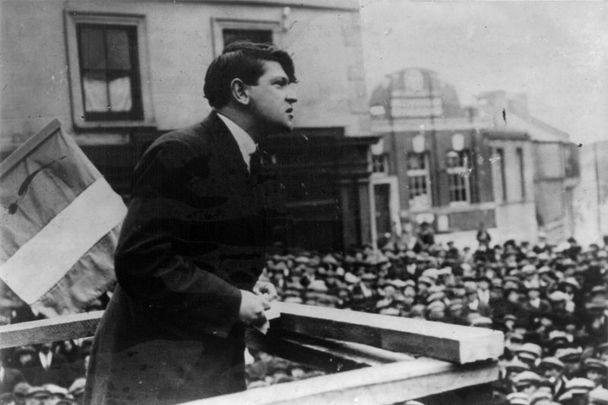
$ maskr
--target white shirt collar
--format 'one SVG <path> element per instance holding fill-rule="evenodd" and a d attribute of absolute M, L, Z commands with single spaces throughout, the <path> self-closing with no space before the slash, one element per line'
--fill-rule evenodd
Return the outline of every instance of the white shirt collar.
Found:
<path fill-rule="evenodd" d="M 237 124 L 229 118 L 225 116 L 220 113 L 217 113 L 218 117 L 222 120 L 229 130 L 233 136 L 238 145 L 243 158 L 247 166 L 248 170 L 250 169 L 250 155 L 256 151 L 257 145 L 249 134 Z"/>
<path fill-rule="evenodd" d="M 42 366 L 45 370 L 49 368 L 51 364 L 52 360 L 52 351 L 49 351 L 49 352 L 45 354 L 41 352 L 38 352 L 41 363 Z"/>

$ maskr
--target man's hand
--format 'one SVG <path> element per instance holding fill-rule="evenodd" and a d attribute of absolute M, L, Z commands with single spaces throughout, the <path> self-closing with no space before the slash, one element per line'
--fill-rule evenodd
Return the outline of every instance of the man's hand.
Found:
<path fill-rule="evenodd" d="M 265 296 L 269 301 L 277 300 L 277 291 L 275 287 L 271 282 L 263 280 L 258 280 L 253 289 L 254 293 Z"/>
<path fill-rule="evenodd" d="M 241 290 L 241 303 L 239 311 L 239 319 L 247 325 L 256 325 L 263 324 L 266 319 L 264 312 L 265 310 L 270 308 L 270 304 L 269 301 L 265 295 L 256 295 L 251 292 L 245 290 Z"/>

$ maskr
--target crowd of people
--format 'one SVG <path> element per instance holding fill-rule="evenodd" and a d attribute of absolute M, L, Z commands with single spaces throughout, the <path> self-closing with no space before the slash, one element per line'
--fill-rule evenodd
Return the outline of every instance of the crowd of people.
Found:
<path fill-rule="evenodd" d="M 492 244 L 490 235 L 480 230 L 477 249 L 457 249 L 451 241 L 444 246 L 435 242 L 432 232 L 422 230 L 420 236 L 409 240 L 385 238 L 378 248 L 365 246 L 340 252 L 283 251 L 268 256 L 264 276 L 276 285 L 279 301 L 332 307 L 496 329 L 505 332 L 505 351 L 500 359 L 501 377 L 494 385 L 496 403 L 519 405 L 580 404 L 608 404 L 608 249 L 594 244 L 583 250 L 572 237 L 566 243 L 555 246 L 548 243 L 542 233 L 537 244 L 510 240 L 502 244 Z M 3 353 L 0 371 L 0 378 L 5 404 L 9 399 L 18 404 L 32 398 L 50 398 L 49 402 L 26 402 L 31 403 L 76 403 L 83 390 L 86 364 L 90 340 L 17 348 Z M 248 356 L 247 375 L 250 388 L 319 375 L 319 371 L 256 352 Z"/>

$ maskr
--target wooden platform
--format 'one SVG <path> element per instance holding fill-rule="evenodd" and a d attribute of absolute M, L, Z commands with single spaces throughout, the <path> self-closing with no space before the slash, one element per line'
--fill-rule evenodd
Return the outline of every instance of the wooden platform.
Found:
<path fill-rule="evenodd" d="M 501 332 L 485 329 L 329 308 L 279 303 L 281 317 L 271 322 L 271 330 L 267 336 L 252 330 L 247 335 L 247 346 L 266 351 L 271 354 L 321 369 L 331 374 L 299 381 L 258 388 L 235 394 L 190 402 L 189 405 L 238 404 L 274 405 L 319 404 L 386 404 L 436 395 L 486 385 L 498 378 L 497 358 L 503 352 L 503 337 Z M 0 327 L 0 348 L 4 348 L 92 336 L 103 312 L 99 311 Z M 458 401 L 450 401 L 450 405 L 458 405 Z"/>

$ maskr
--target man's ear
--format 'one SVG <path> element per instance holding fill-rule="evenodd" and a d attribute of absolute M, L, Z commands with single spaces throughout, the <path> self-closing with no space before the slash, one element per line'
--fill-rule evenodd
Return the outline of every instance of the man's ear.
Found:
<path fill-rule="evenodd" d="M 248 87 L 241 79 L 236 78 L 231 81 L 230 86 L 231 90 L 231 94 L 234 100 L 240 104 L 244 105 L 248 105 L 250 100 L 249 92 Z"/>

